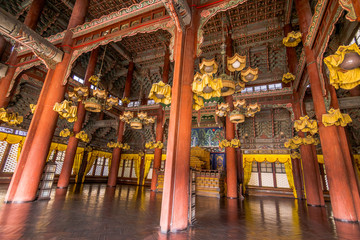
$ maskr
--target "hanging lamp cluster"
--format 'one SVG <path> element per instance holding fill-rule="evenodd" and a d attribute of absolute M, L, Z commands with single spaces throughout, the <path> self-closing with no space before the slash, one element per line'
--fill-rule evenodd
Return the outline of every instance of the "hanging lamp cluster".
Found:
<path fill-rule="evenodd" d="M 19 116 L 19 114 L 15 112 L 15 113 L 9 111 L 3 108 L 0 108 L 0 121 L 4 122 L 11 126 L 18 125 L 22 123 L 23 121 L 23 116 Z"/>
<path fill-rule="evenodd" d="M 260 105 L 257 103 L 246 104 L 245 98 L 241 100 L 237 100 L 233 102 L 234 107 L 235 109 L 229 113 L 230 109 L 229 104 L 227 103 L 222 103 L 218 104 L 218 109 L 215 114 L 219 117 L 224 117 L 229 114 L 230 121 L 233 123 L 242 123 L 245 121 L 245 117 L 254 117 L 256 113 L 260 111 L 261 109 Z"/>
<path fill-rule="evenodd" d="M 121 115 L 120 115 L 119 119 L 124 122 L 128 124 L 129 124 L 132 129 L 142 129 L 144 124 L 145 125 L 151 124 L 155 122 L 155 118 L 153 117 L 148 117 L 146 112 L 138 112 L 136 117 L 135 115 L 134 117 L 134 113 L 130 111 L 126 111 Z"/>

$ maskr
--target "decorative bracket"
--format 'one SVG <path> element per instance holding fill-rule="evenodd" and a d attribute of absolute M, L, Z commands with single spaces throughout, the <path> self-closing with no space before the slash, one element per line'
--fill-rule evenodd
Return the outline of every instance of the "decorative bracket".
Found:
<path fill-rule="evenodd" d="M 191 11 L 189 6 L 185 0 L 162 0 L 167 11 L 174 21 L 179 32 L 180 31 L 184 31 L 186 26 L 190 24 L 191 20 Z"/>
<path fill-rule="evenodd" d="M 0 33 L 4 34 L 7 37 L 21 44 L 20 50 L 25 46 L 31 49 L 40 59 L 44 60 L 45 64 L 50 68 L 54 68 L 56 64 L 62 61 L 63 56 L 63 52 L 48 41 L 46 40 L 37 33 L 15 18 L 4 10 L 0 8 Z"/>

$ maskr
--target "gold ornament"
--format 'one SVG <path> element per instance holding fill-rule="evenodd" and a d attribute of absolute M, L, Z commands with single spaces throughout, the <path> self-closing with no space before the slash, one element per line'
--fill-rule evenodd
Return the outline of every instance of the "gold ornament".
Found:
<path fill-rule="evenodd" d="M 282 83 L 283 81 L 286 85 L 287 84 L 295 80 L 296 77 L 291 73 L 289 72 L 287 73 L 285 73 L 282 78 Z"/>
<path fill-rule="evenodd" d="M 301 41 L 302 34 L 299 32 L 291 31 L 293 32 L 288 33 L 288 35 L 284 38 L 283 39 L 283 44 L 287 47 L 296 47 Z"/>
<path fill-rule="evenodd" d="M 33 115 L 35 111 L 36 110 L 36 106 L 38 105 L 35 104 L 30 104 L 30 110 Z"/>
<path fill-rule="evenodd" d="M 69 122 L 75 122 L 77 119 L 77 107 L 72 105 L 74 104 L 73 103 L 66 100 L 62 101 L 64 102 L 59 103 L 55 103 L 53 110 L 57 112 L 60 116 L 62 118 L 68 119 L 66 120 Z"/>
<path fill-rule="evenodd" d="M 159 83 L 155 83 L 153 84 L 148 97 L 149 99 L 153 99 L 155 102 L 156 103 L 162 103 L 166 105 L 169 105 L 171 102 L 171 86 L 168 84 L 166 84 L 161 81 Z"/>
<path fill-rule="evenodd" d="M 75 139 L 76 138 L 82 141 L 88 143 L 86 142 L 90 142 L 89 141 L 88 135 L 84 132 L 86 131 L 81 131 L 75 135 Z"/>
<path fill-rule="evenodd" d="M 67 128 L 65 129 L 63 129 L 60 133 L 59 135 L 62 137 L 66 137 L 73 136 L 73 132 L 72 132 Z"/>
<path fill-rule="evenodd" d="M 202 108 L 204 107 L 204 101 L 202 97 L 199 97 L 195 94 L 193 94 L 193 109 L 197 111 L 198 111 Z"/>
<path fill-rule="evenodd" d="M 345 127 L 347 124 L 352 122 L 352 121 L 351 117 L 347 114 L 341 114 L 340 110 L 331 108 L 328 112 L 328 114 L 323 114 L 322 117 L 322 123 L 323 123 L 325 127 L 332 126 L 332 125 Z"/>
<path fill-rule="evenodd" d="M 309 116 L 305 115 L 304 117 L 300 117 L 300 119 L 299 120 L 295 120 L 294 125 L 294 127 L 296 131 L 308 132 L 312 135 L 313 135 L 318 132 L 318 126 L 316 120 L 311 120 L 310 121 Z"/>

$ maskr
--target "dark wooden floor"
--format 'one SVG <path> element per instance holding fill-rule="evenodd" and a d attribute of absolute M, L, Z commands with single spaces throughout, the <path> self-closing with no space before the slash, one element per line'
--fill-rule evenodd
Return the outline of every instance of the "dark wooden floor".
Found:
<path fill-rule="evenodd" d="M 329 205 L 325 208 L 305 207 L 304 203 L 292 199 L 268 197 L 249 197 L 244 200 L 231 200 L 201 197 L 197 197 L 197 223 L 186 232 L 166 235 L 159 233 L 159 218 L 161 203 L 161 194 L 153 194 L 146 188 L 138 188 L 134 186 L 120 186 L 116 188 L 108 188 L 101 184 L 91 184 L 83 186 L 80 191 L 76 191 L 73 186 L 67 191 L 53 191 L 52 200 L 20 204 L 2 204 L 7 186 L 0 186 L 0 239 L 103 239 L 225 239 L 304 239 L 308 240 L 317 239 L 360 239 L 359 224 L 338 223 L 332 220 Z"/>

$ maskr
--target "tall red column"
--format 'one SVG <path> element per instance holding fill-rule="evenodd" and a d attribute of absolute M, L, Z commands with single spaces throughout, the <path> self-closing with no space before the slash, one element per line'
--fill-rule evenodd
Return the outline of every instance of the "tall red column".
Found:
<path fill-rule="evenodd" d="M 19 45 L 15 43 L 15 46 L 12 51 L 10 55 L 9 59 L 7 63 L 9 68 L 8 69 L 5 77 L 3 77 L 0 81 L 0 108 L 6 108 L 11 99 L 10 98 L 7 94 L 12 80 L 14 76 L 16 68 L 16 64 L 18 63 L 16 47 Z M 28 26 L 30 28 L 34 30 L 35 30 L 45 3 L 45 0 L 34 0 L 31 4 L 29 11 L 24 21 L 24 24 Z M 12 86 L 15 87 L 17 86 Z"/>
<path fill-rule="evenodd" d="M 344 159 L 348 174 L 352 193 L 355 207 L 357 214 L 359 220 L 360 217 L 360 199 L 359 186 L 357 181 L 354 167 L 350 150 L 350 148 L 344 127 L 338 126 L 337 128 L 339 136 L 341 147 L 343 153 Z M 329 85 L 329 90 L 331 97 L 331 106 L 336 109 L 340 109 L 339 103 L 337 98 L 335 89 L 333 86 Z"/>
<path fill-rule="evenodd" d="M 315 165 L 317 161 L 314 157 L 312 146 L 308 145 L 300 145 L 300 151 L 302 160 L 302 164 L 304 173 L 304 178 L 306 194 L 307 204 L 311 206 L 324 206 L 324 202 L 323 198 L 322 189 L 319 189 L 320 183 L 320 174 L 316 171 L 316 167 Z M 296 119 L 299 119 L 301 115 L 300 105 L 298 101 L 294 100 L 293 107 L 294 114 Z M 302 131 L 297 134 L 302 138 L 306 137 Z M 297 94 L 294 94 L 294 98 L 297 99 L 298 98 Z"/>
<path fill-rule="evenodd" d="M 194 72 L 195 49 L 196 35 L 198 28 L 199 15 L 193 6 L 192 11 L 192 21 L 189 26 L 183 31 L 176 30 L 174 54 L 175 60 L 172 94 L 172 101 L 170 113 L 169 129 L 167 151 L 167 156 L 165 168 L 165 174 L 160 223 L 161 232 L 178 231 L 186 229 L 188 225 L 189 191 L 189 177 L 191 140 L 192 98 L 193 97 L 191 85 L 193 80 Z"/>
<path fill-rule="evenodd" d="M 349 221 L 357 221 L 358 219 L 353 200 L 350 182 L 341 147 L 336 126 L 325 127 L 322 122 L 322 115 L 326 113 L 326 109 L 319 76 L 319 70 L 316 63 L 316 58 L 312 49 L 308 46 L 304 46 L 307 64 L 307 69 L 310 81 L 313 100 L 316 116 L 319 126 L 319 132 L 324 158 L 327 176 L 328 177 L 329 189 L 334 218 L 338 220 Z M 299 23 L 302 34 L 303 42 L 305 41 L 312 18 L 311 9 L 308 0 L 295 0 L 296 8 L 299 19 Z"/>
<path fill-rule="evenodd" d="M 73 129 L 74 136 L 71 136 L 69 139 L 65 155 L 64 161 L 57 185 L 58 188 L 67 188 L 69 184 L 71 174 L 75 156 L 77 149 L 79 139 L 77 139 L 74 135 L 81 131 L 84 121 L 86 114 L 85 105 L 80 101 L 78 105 L 77 117 L 77 121 L 75 121 Z M 95 74 L 94 73 L 98 56 L 99 48 L 95 48 L 91 53 L 84 80 L 84 84 L 90 90 L 91 83 L 89 81 L 90 77 Z"/>
<path fill-rule="evenodd" d="M 5 202 L 23 202 L 35 200 L 37 190 L 44 166 L 58 118 L 58 113 L 52 110 L 56 102 L 61 102 L 64 98 L 66 87 L 63 83 L 67 69 L 70 63 L 72 53 L 71 48 L 67 47 L 62 61 L 56 65 L 55 69 L 49 69 L 42 89 L 38 100 L 37 107 L 30 125 L 28 133 L 20 156 L 8 190 L 5 198 Z M 74 7 L 69 23 L 68 28 L 72 28 L 84 22 L 89 3 L 89 0 L 77 0 Z M 68 30 L 66 34 L 63 42 L 63 46 L 72 46 L 73 42 L 71 37 L 72 33 Z"/>
<path fill-rule="evenodd" d="M 237 156 L 235 148 L 228 147 L 225 149 L 226 155 L 226 168 L 227 190 L 227 198 L 238 198 L 237 172 L 237 167 L 236 158 Z M 230 120 L 229 116 L 227 116 L 225 126 L 225 136 L 228 141 L 230 141 L 235 138 L 235 125 Z M 230 33 L 226 38 L 226 57 L 232 57 L 233 53 L 232 41 Z M 225 102 L 229 104 L 231 112 L 233 109 L 233 96 L 231 95 L 225 97 Z"/>
<path fill-rule="evenodd" d="M 155 148 L 154 153 L 154 157 L 153 168 L 151 185 L 151 189 L 152 191 L 156 191 L 156 185 L 158 177 L 157 174 L 156 170 L 160 168 L 161 166 L 162 153 L 162 149 Z M 156 130 L 156 142 L 159 141 L 163 141 L 164 130 L 163 126 L 164 112 L 161 107 L 158 111 L 157 117 Z M 168 47 L 166 47 L 165 52 L 163 69 L 163 73 L 162 80 L 164 83 L 168 83 L 169 76 L 170 62 L 170 55 Z"/>
<path fill-rule="evenodd" d="M 116 186 L 119 168 L 120 161 L 121 157 L 121 149 L 119 148 L 114 148 L 113 151 L 111 165 L 108 178 L 107 186 L 111 187 L 115 187 Z M 131 86 L 133 76 L 134 68 L 134 62 L 130 61 L 129 64 L 128 70 L 123 97 L 123 98 L 127 98 L 130 96 Z M 123 140 L 123 136 L 125 125 L 124 121 L 119 121 L 118 131 L 117 138 L 117 142 L 122 142 Z"/>

